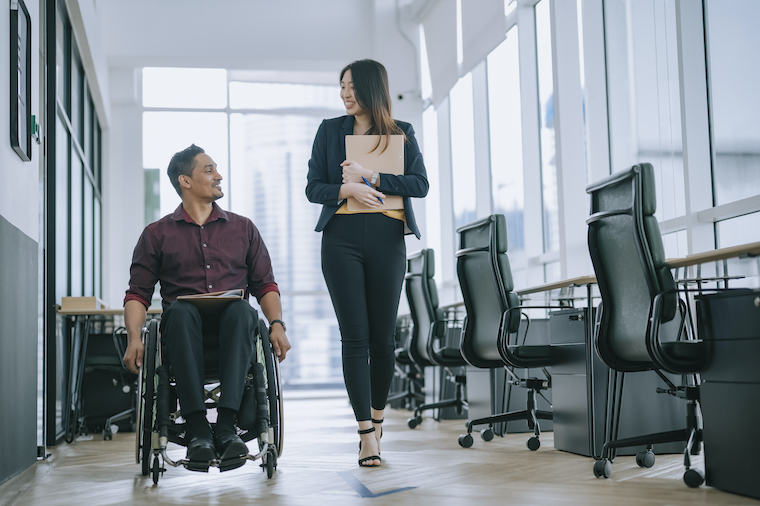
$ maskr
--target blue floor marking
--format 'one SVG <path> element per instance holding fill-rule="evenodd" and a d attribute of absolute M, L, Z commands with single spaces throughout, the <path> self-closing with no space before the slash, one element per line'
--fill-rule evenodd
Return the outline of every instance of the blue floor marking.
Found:
<path fill-rule="evenodd" d="M 338 474 L 363 498 L 373 498 L 413 489 L 417 487 L 405 487 L 375 494 L 373 493 L 364 485 L 350 472 L 339 472 Z"/>

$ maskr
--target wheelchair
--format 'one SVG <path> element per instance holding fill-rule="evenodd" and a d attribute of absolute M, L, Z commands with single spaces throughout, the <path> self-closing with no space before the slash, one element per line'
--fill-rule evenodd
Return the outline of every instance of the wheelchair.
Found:
<path fill-rule="evenodd" d="M 168 442 L 187 447 L 186 436 L 176 393 L 176 385 L 167 365 L 163 363 L 159 322 L 153 318 L 143 330 L 144 356 L 138 383 L 137 429 L 136 434 L 136 463 L 141 465 L 142 475 L 151 475 L 155 485 L 166 470 L 163 464 L 195 471 L 208 472 L 209 467 L 217 467 L 222 472 L 240 467 L 247 461 L 261 460 L 261 466 L 269 479 L 277 468 L 277 459 L 283 452 L 283 413 L 281 380 L 278 361 L 271 344 L 266 324 L 259 318 L 255 337 L 255 357 L 247 375 L 243 399 L 238 417 L 238 434 L 245 443 L 258 439 L 258 453 L 250 453 L 232 461 L 213 460 L 207 463 L 191 461 L 185 458 L 177 461 L 172 460 L 167 453 Z M 220 390 L 218 372 L 206 366 L 204 386 L 206 409 L 215 408 L 219 399 Z M 215 350 L 204 347 L 204 355 L 208 364 L 208 355 Z"/>

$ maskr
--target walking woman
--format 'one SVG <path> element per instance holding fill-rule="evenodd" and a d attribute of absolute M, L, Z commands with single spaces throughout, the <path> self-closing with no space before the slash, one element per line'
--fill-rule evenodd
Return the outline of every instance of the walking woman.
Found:
<path fill-rule="evenodd" d="M 420 237 L 409 197 L 424 197 L 429 189 L 422 157 L 411 124 L 393 120 L 387 73 L 382 64 L 372 60 L 360 60 L 347 65 L 340 73 L 341 96 L 347 112 L 346 116 L 324 120 L 317 131 L 309 166 L 306 194 L 309 201 L 323 205 L 315 231 L 322 231 L 322 270 L 340 326 L 344 380 L 358 425 L 360 438 L 359 466 L 372 467 L 381 465 L 379 441 L 382 434 L 383 413 L 394 372 L 394 330 L 406 262 L 405 234 L 412 233 Z M 385 150 L 393 134 L 404 136 L 404 174 L 399 175 L 369 170 L 352 160 L 346 160 L 345 135 L 366 135 L 380 135 L 381 143 L 374 149 Z M 403 196 L 403 210 L 375 210 L 386 195 Z M 349 211 L 345 200 L 351 196 L 371 211 Z"/>

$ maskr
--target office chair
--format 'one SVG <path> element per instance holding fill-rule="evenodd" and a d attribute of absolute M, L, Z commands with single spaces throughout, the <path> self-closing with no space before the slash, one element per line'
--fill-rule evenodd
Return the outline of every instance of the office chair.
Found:
<path fill-rule="evenodd" d="M 475 367 L 488 369 L 505 367 L 511 378 L 510 384 L 528 389 L 526 410 L 497 414 L 467 422 L 467 433 L 459 436 L 459 444 L 463 447 L 470 447 L 473 443 L 471 432 L 474 425 L 489 424 L 489 428 L 481 431 L 481 438 L 489 442 L 493 437 L 492 424 L 524 419 L 534 434 L 526 443 L 528 448 L 534 452 L 540 447 L 540 432 L 539 419 L 552 420 L 552 413 L 536 409 L 536 395 L 551 387 L 551 377 L 546 367 L 552 365 L 552 347 L 547 345 L 533 346 L 517 343 L 522 307 L 516 294 L 512 292 L 514 287 L 507 252 L 506 222 L 504 215 L 497 214 L 458 228 L 460 249 L 456 252 L 458 277 L 463 296 L 467 314 L 463 328 L 461 352 L 467 363 Z M 546 378 L 520 378 L 509 368 L 542 368 Z M 530 306 L 541 308 L 548 306 Z"/>
<path fill-rule="evenodd" d="M 387 401 L 391 407 L 400 407 L 413 410 L 420 404 L 424 402 L 425 397 L 423 392 L 424 384 L 422 371 L 411 358 L 409 349 L 412 338 L 412 322 L 410 316 L 397 319 L 396 330 L 395 371 L 392 389 Z"/>
<path fill-rule="evenodd" d="M 440 366 L 449 379 L 455 383 L 455 397 L 417 407 L 412 418 L 408 419 L 408 427 L 414 429 L 422 420 L 422 411 L 451 407 L 455 408 L 458 414 L 462 414 L 467 405 L 465 398 L 466 376 L 451 369 L 466 366 L 459 349 L 458 329 L 455 322 L 444 321 L 443 311 L 438 307 L 438 296 L 434 276 L 434 250 L 424 249 L 407 257 L 406 292 L 413 322 L 413 331 L 409 341 L 409 355 L 414 363 L 422 370 L 429 366 Z M 452 339 L 447 339 L 447 329 L 451 325 L 456 335 Z"/>
<path fill-rule="evenodd" d="M 704 367 L 707 357 L 705 343 L 694 338 L 693 328 L 664 256 L 663 244 L 655 214 L 656 202 L 653 168 L 650 164 L 643 163 L 612 175 L 586 188 L 591 197 L 591 214 L 588 220 L 588 245 L 602 300 L 597 312 L 594 336 L 595 347 L 600 357 L 610 368 L 608 380 L 608 406 L 605 443 L 601 455 L 594 464 L 594 475 L 609 478 L 617 447 L 647 445 L 647 449 L 636 455 L 637 465 L 650 468 L 654 463 L 653 445 L 669 442 L 686 442 L 684 453 L 685 473 L 683 479 L 689 487 L 698 487 L 704 482 L 704 475 L 700 470 L 691 468 L 689 455 L 699 453 L 703 434 L 698 425 L 697 414 L 699 395 L 696 373 Z M 683 429 L 617 440 L 624 377 L 625 373 L 654 370 L 668 387 L 656 391 L 685 399 L 687 403 L 687 427 Z M 663 371 L 675 374 L 690 375 L 685 385 L 677 386 L 664 375 Z"/>

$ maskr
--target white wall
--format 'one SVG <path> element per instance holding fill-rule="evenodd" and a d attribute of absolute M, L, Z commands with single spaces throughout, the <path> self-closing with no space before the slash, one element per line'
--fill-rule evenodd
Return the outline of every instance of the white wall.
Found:
<path fill-rule="evenodd" d="M 0 80 L 0 164 L 0 181 L 4 181 L 0 188 L 0 215 L 35 241 L 38 241 L 39 227 L 39 195 L 40 149 L 36 143 L 32 142 L 32 162 L 23 162 L 12 148 L 10 142 L 10 106 L 8 98 L 10 94 L 10 82 L 6 76 Z M 32 114 L 39 118 L 40 104 L 40 18 L 39 1 L 27 0 L 25 4 L 31 17 L 32 33 L 31 63 L 32 71 L 32 101 L 31 106 Z M 9 2 L 5 2 L 0 10 L 0 27 L 3 27 L 0 39 L 0 67 L 3 77 L 7 75 L 10 64 L 10 43 L 7 35 L 10 25 L 10 17 Z"/>

